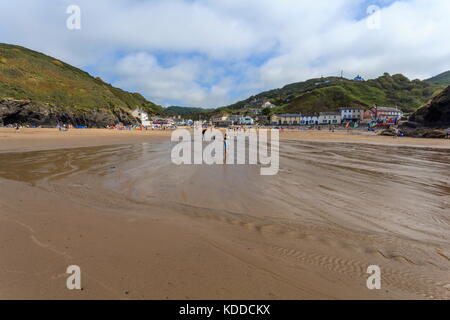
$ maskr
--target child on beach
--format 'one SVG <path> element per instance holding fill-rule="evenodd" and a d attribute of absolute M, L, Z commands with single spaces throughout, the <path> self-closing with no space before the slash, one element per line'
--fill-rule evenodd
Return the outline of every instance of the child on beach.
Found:
<path fill-rule="evenodd" d="M 225 134 L 224 139 L 224 143 L 225 153 L 229 145 L 227 139 L 228 141 L 228 134 Z"/>
<path fill-rule="evenodd" d="M 228 135 L 229 134 L 225 133 L 224 138 L 224 163 L 226 163 L 227 159 L 227 150 L 229 145 L 228 142 Z"/>

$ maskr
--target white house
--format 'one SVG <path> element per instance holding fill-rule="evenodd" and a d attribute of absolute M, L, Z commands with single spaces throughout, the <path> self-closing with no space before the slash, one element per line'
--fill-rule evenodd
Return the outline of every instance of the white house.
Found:
<path fill-rule="evenodd" d="M 228 120 L 232 122 L 232 125 L 252 125 L 254 124 L 254 120 L 252 117 L 248 116 L 234 115 L 232 115 L 228 117 Z"/>
<path fill-rule="evenodd" d="M 242 125 L 254 125 L 254 119 L 248 116 L 244 116 L 246 117 L 241 117 L 239 121 L 239 124 Z"/>
<path fill-rule="evenodd" d="M 143 126 L 151 126 L 152 124 L 152 123 L 148 114 L 148 113 L 142 110 L 138 109 L 137 109 L 133 111 L 132 114 L 135 118 L 138 118 Z"/>
<path fill-rule="evenodd" d="M 323 125 L 330 124 L 341 124 L 342 122 L 341 112 L 321 112 L 319 116 L 319 124 L 325 124 Z"/>
<path fill-rule="evenodd" d="M 263 104 L 262 104 L 261 108 L 264 109 L 268 108 L 272 109 L 276 107 L 275 105 L 268 101 L 266 102 Z"/>
<path fill-rule="evenodd" d="M 300 119 L 300 124 L 303 125 L 315 125 L 319 124 L 319 116 L 313 115 L 302 115 Z"/>

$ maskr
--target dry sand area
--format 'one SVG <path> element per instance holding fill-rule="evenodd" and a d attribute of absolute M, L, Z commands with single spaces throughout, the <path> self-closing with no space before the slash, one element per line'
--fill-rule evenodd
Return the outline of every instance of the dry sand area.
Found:
<path fill-rule="evenodd" d="M 237 166 L 216 165 L 176 166 L 170 161 L 170 132 L 152 131 L 75 130 L 64 132 L 48 129 L 24 129 L 18 134 L 12 129 L 0 129 L 0 299 L 450 299 L 450 141 L 383 137 L 345 132 L 286 132 L 281 134 L 280 171 L 277 176 L 261 176 L 258 166 L 243 165 Z M 68 265 L 80 265 L 83 291 L 69 291 L 66 287 Z M 370 290 L 366 287 L 367 269 L 371 264 L 380 266 L 382 274 L 382 290 Z"/>

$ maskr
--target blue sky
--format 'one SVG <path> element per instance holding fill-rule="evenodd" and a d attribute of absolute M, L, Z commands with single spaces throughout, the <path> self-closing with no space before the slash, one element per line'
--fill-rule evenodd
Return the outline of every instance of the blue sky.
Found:
<path fill-rule="evenodd" d="M 18 0 L 12 1 L 0 0 L 0 41 L 22 45 L 45 53 L 72 64 L 119 87 L 142 94 L 150 100 L 163 105 L 177 105 L 211 107 L 226 105 L 260 92 L 314 77 L 338 75 L 342 69 L 348 78 L 360 74 L 366 78 L 377 77 L 384 72 L 403 73 L 411 78 L 425 78 L 450 69 L 450 43 L 441 37 L 450 30 L 450 1 L 444 0 L 212 0 L 53 0 Z M 65 11 L 69 5 L 78 5 L 81 11 L 81 30 L 68 30 L 65 23 L 69 16 Z M 368 7 L 378 8 L 376 15 L 368 16 Z"/>

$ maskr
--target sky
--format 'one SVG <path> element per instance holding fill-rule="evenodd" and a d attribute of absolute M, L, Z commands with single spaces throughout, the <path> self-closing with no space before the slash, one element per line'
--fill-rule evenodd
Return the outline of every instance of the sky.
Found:
<path fill-rule="evenodd" d="M 450 69 L 450 43 L 447 39 L 450 28 L 450 1 L 444 0 L 180 0 L 0 0 L 0 42 L 21 45 L 57 58 L 84 70 L 120 88 L 140 93 L 150 100 L 163 106 L 176 105 L 212 108 L 227 105 L 268 89 L 278 88 L 290 83 L 322 76 L 337 76 L 343 69 L 345 77 L 352 78 L 359 74 L 367 79 L 377 77 L 386 72 L 393 74 L 402 73 L 411 79 L 425 79 Z M 80 16 L 67 9 L 74 5 L 79 9 Z"/>

